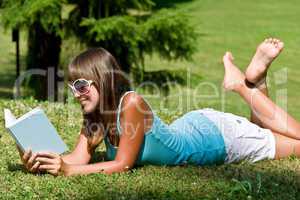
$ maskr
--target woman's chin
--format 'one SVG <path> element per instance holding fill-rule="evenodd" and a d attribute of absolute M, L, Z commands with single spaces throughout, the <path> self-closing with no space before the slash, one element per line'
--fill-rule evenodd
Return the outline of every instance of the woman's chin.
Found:
<path fill-rule="evenodd" d="M 95 109 L 92 107 L 88 105 L 82 105 L 81 107 L 83 112 L 86 114 L 92 113 Z"/>
<path fill-rule="evenodd" d="M 88 105 L 81 105 L 82 111 L 86 114 L 88 114 L 92 111 L 90 110 Z"/>

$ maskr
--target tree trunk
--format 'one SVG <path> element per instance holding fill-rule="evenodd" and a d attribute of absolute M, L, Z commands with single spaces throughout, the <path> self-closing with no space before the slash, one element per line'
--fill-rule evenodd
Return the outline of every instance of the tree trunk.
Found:
<path fill-rule="evenodd" d="M 33 74 L 29 79 L 27 84 L 34 92 L 34 98 L 41 100 L 47 100 L 53 101 L 57 100 L 57 95 L 58 87 L 57 89 L 58 78 L 57 74 L 59 62 L 59 57 L 61 49 L 61 38 L 54 32 L 47 32 L 42 26 L 39 22 L 35 22 L 29 29 L 28 36 L 28 41 L 27 66 L 27 70 L 33 70 Z M 34 69 L 42 69 L 44 73 L 43 75 L 39 75 L 35 74 Z"/>

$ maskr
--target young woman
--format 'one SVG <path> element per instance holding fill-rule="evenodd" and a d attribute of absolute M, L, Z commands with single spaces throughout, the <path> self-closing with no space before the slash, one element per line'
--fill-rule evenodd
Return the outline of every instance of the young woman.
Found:
<path fill-rule="evenodd" d="M 54 175 L 63 175 L 67 176 L 79 174 L 124 172 L 137 165 L 153 164 L 158 165 L 176 165 L 187 164 L 206 165 L 237 162 L 243 160 L 253 162 L 265 159 L 279 159 L 294 154 L 300 157 L 300 124 L 287 113 L 269 99 L 265 79 L 269 65 L 279 54 L 283 48 L 283 43 L 275 38 L 266 40 L 258 46 L 257 50 L 244 75 L 233 63 L 233 59 L 231 53 L 226 53 L 223 58 L 225 69 L 223 87 L 239 94 L 249 105 L 252 111 L 251 116 L 251 122 L 245 118 L 207 108 L 193 111 L 187 113 L 167 126 L 152 110 L 148 103 L 140 95 L 133 91 L 128 91 L 129 84 L 119 71 L 120 69 L 114 58 L 105 50 L 101 48 L 88 50 L 75 58 L 69 66 L 69 72 L 70 86 L 81 105 L 83 113 L 84 121 L 75 149 L 69 154 L 62 156 L 49 152 L 42 152 L 33 154 L 29 151 L 24 153 L 20 152 L 23 163 L 30 172 L 46 171 Z M 107 156 L 110 161 L 88 164 L 96 147 L 104 140 L 107 150 Z"/>

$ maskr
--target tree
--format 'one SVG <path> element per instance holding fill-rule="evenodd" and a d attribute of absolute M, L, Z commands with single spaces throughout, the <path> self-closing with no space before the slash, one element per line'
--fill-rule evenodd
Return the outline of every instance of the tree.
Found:
<path fill-rule="evenodd" d="M 55 100 L 57 93 L 57 82 L 58 80 L 57 73 L 59 61 L 59 57 L 61 48 L 62 28 L 61 13 L 61 1 L 57 0 L 46 0 L 42 1 L 32 0 L 14 0 L 16 1 L 3 0 L 3 10 L 2 19 L 6 28 L 19 29 L 26 29 L 28 37 L 27 42 L 28 47 L 26 61 L 27 70 L 31 70 L 38 69 L 44 71 L 39 75 L 35 74 L 27 79 L 27 85 L 32 89 L 34 97 L 38 99 L 45 100 L 48 98 Z M 48 73 L 50 68 L 52 69 L 53 73 Z M 51 84 L 47 84 L 52 78 Z"/>
<path fill-rule="evenodd" d="M 196 34 L 193 28 L 187 22 L 187 17 L 181 13 L 173 12 L 169 12 L 169 10 L 161 10 L 157 11 L 152 8 L 156 5 L 150 0 L 67 0 L 63 1 L 59 0 L 19 0 L 13 1 L 7 0 L 3 0 L 4 12 L 2 18 L 6 27 L 15 28 L 25 28 L 28 32 L 28 42 L 27 69 L 37 68 L 47 69 L 52 66 L 57 71 L 62 36 L 65 32 L 67 36 L 74 35 L 82 42 L 91 47 L 98 46 L 104 47 L 116 57 L 122 68 L 125 72 L 130 73 L 132 69 L 140 75 L 139 81 L 143 81 L 145 77 L 144 60 L 146 54 L 158 53 L 162 58 L 171 60 L 182 59 L 189 59 L 194 51 Z M 41 99 L 46 99 L 47 95 L 46 79 L 40 79 L 34 78 L 29 81 L 29 86 L 35 89 L 35 96 Z M 61 16 L 62 6 L 66 4 L 71 4 L 75 8 L 69 13 L 67 21 L 62 21 Z"/>
<path fill-rule="evenodd" d="M 183 14 L 165 9 L 157 11 L 153 11 L 154 2 L 147 0 L 106 0 L 100 1 L 94 0 L 90 1 L 78 0 L 72 0 L 77 6 L 70 14 L 69 26 L 79 38 L 90 46 L 101 46 L 109 50 L 118 60 L 125 72 L 130 72 L 131 67 L 135 67 L 143 70 L 144 66 L 144 58 L 146 54 L 158 53 L 162 58 L 171 60 L 182 59 L 189 59 L 194 51 L 196 35 L 194 28 L 187 23 L 187 17 Z"/>

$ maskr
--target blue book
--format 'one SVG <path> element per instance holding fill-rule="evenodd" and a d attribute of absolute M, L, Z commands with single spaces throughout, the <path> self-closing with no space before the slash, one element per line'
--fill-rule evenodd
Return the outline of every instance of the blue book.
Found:
<path fill-rule="evenodd" d="M 58 153 L 56 154 L 61 154 L 67 151 L 68 149 L 66 145 L 58 134 L 56 130 L 49 120 L 44 112 L 41 108 L 37 107 L 29 112 L 20 117 L 21 118 L 16 119 L 9 109 L 4 109 L 5 125 L 6 128 L 14 139 L 22 151 L 26 150 L 31 149 L 33 153 L 44 151 Z"/>

